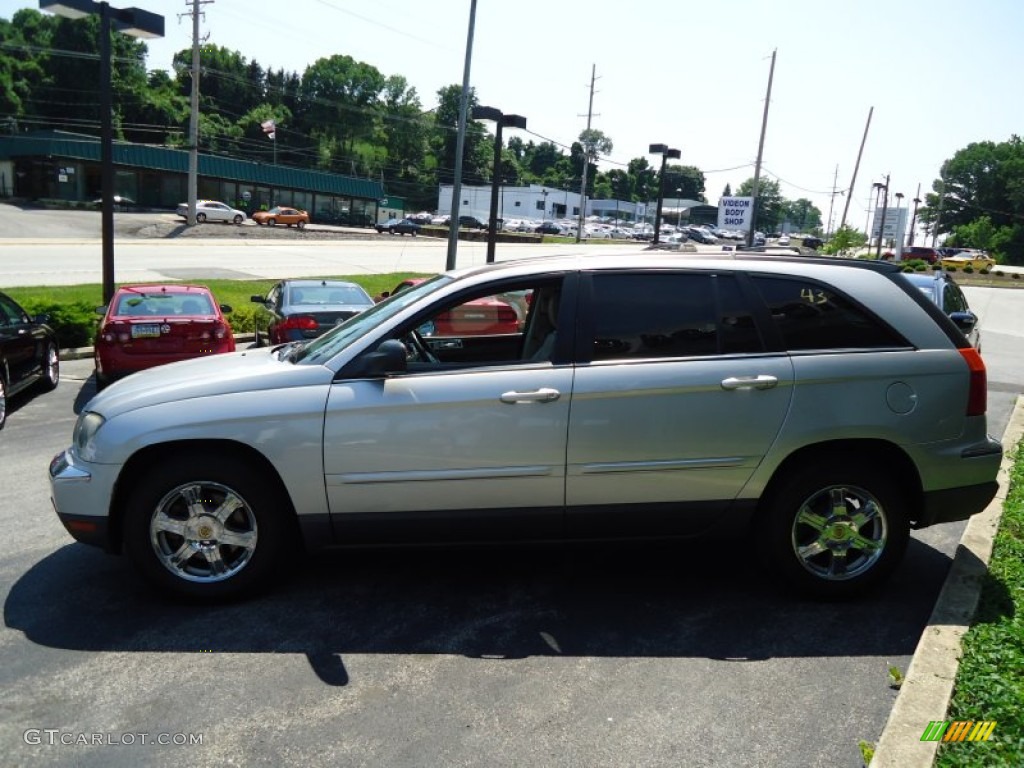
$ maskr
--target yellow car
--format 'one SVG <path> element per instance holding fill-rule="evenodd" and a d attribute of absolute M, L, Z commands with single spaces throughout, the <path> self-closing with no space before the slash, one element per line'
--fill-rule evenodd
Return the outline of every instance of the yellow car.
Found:
<path fill-rule="evenodd" d="M 957 270 L 962 270 L 969 266 L 976 271 L 989 270 L 993 268 L 996 263 L 994 259 L 980 252 L 972 253 L 959 253 L 955 255 L 941 259 L 940 264 L 943 269 L 948 269 L 953 268 Z"/>

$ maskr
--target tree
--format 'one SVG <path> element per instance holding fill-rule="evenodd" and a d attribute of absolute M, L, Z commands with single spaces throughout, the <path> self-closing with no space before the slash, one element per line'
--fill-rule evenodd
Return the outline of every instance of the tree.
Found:
<path fill-rule="evenodd" d="M 783 201 L 782 212 L 785 220 L 794 225 L 799 232 L 806 232 L 820 228 L 822 220 L 821 212 L 810 200 L 803 198 L 794 201 Z"/>
<path fill-rule="evenodd" d="M 666 195 L 680 198 L 706 202 L 705 191 L 705 179 L 703 173 L 694 166 L 670 165 L 665 168 L 665 183 L 664 187 Z M 677 194 L 675 190 L 681 190 Z"/>
<path fill-rule="evenodd" d="M 316 127 L 311 133 L 329 138 L 351 156 L 354 152 L 357 143 L 371 139 L 378 114 L 378 98 L 385 85 L 385 78 L 374 66 L 354 60 L 351 56 L 336 55 L 318 60 L 303 72 L 300 94 L 309 119 Z"/>
<path fill-rule="evenodd" d="M 835 232 L 827 243 L 823 246 L 822 251 L 829 255 L 849 256 L 857 249 L 863 246 L 867 241 L 867 236 L 863 233 L 853 228 L 849 225 L 844 225 Z"/>
<path fill-rule="evenodd" d="M 729 184 L 727 183 L 723 191 L 722 196 L 725 197 L 731 197 L 732 195 L 731 188 Z"/>
<path fill-rule="evenodd" d="M 462 92 L 462 86 L 454 84 L 440 88 L 437 93 L 438 105 L 434 112 L 434 125 L 430 146 L 436 158 L 439 184 L 453 184 L 456 157 L 458 122 Z M 485 126 L 479 121 L 467 119 L 463 152 L 463 183 L 480 185 L 491 175 L 489 169 L 493 162 L 493 151 L 487 146 Z M 471 114 L 473 107 L 479 105 L 474 88 L 469 89 L 467 114 Z"/>
<path fill-rule="evenodd" d="M 783 202 L 778 182 L 770 179 L 760 179 L 758 187 L 758 194 L 755 203 L 755 229 L 764 231 L 776 229 L 781 222 Z M 741 197 L 752 196 L 754 180 L 750 178 L 745 181 L 738 187 L 736 195 Z"/>

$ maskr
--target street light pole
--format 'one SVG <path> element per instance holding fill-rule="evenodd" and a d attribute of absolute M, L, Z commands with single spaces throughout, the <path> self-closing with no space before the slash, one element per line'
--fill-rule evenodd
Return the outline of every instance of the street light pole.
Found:
<path fill-rule="evenodd" d="M 498 200 L 500 181 L 502 138 L 502 127 L 506 126 L 525 129 L 526 125 L 526 118 L 518 115 L 504 114 L 497 108 L 478 106 L 472 109 L 472 119 L 493 120 L 496 125 L 494 147 L 494 153 L 487 242 L 486 263 L 494 263 L 498 212 Z"/>
<path fill-rule="evenodd" d="M 919 204 L 923 201 L 920 198 L 920 182 L 918 185 L 917 194 L 913 200 L 914 206 L 911 221 L 910 230 L 908 234 L 907 245 L 908 247 L 913 246 L 915 235 L 914 231 L 916 224 L 916 218 Z"/>
<path fill-rule="evenodd" d="M 652 243 L 657 246 L 660 241 L 660 230 L 663 206 L 665 179 L 665 171 L 668 158 L 678 159 L 682 156 L 680 150 L 671 148 L 664 144 L 649 144 L 649 153 L 654 154 L 662 154 L 662 159 L 661 168 L 659 176 L 659 183 L 657 205 L 654 226 L 654 235 Z"/>
<path fill-rule="evenodd" d="M 876 251 L 876 259 L 880 259 L 882 242 L 884 235 L 884 229 L 888 202 L 888 198 L 890 175 L 887 173 L 884 185 L 880 185 L 880 191 L 883 193 L 882 214 L 879 230 L 879 236 Z"/>
<path fill-rule="evenodd" d="M 91 15 L 100 16 L 100 92 L 101 236 L 102 292 L 104 305 L 113 299 L 115 270 L 113 214 L 114 210 L 114 174 L 113 151 L 111 29 L 131 36 L 146 38 L 162 37 L 164 33 L 164 17 L 136 8 L 120 9 L 111 7 L 108 3 L 91 0 L 39 0 L 40 10 L 51 12 L 66 18 L 78 19 Z"/>
<path fill-rule="evenodd" d="M 682 207 L 680 202 L 682 189 L 680 188 L 676 188 L 676 192 L 677 198 L 676 197 L 677 213 L 677 229 L 681 229 L 681 215 Z"/>

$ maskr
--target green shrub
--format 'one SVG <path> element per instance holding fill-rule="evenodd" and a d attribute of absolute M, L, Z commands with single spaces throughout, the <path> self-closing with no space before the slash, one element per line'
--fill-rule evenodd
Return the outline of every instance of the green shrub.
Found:
<path fill-rule="evenodd" d="M 945 268 L 947 272 L 954 273 L 957 271 L 957 267 L 953 266 L 949 266 Z"/>
<path fill-rule="evenodd" d="M 269 319 L 269 315 L 265 312 L 258 314 L 260 309 L 257 305 L 251 303 L 240 305 L 232 305 L 233 311 L 226 316 L 231 325 L 233 332 L 237 334 L 242 333 L 254 333 L 256 329 L 257 318 L 261 318 L 261 326 L 260 330 L 266 330 L 267 323 Z"/>
<path fill-rule="evenodd" d="M 927 270 L 928 266 L 928 265 L 923 263 L 915 266 L 914 270 L 918 272 L 922 272 Z"/>
<path fill-rule="evenodd" d="M 967 274 L 973 274 L 975 270 L 974 271 L 973 267 L 969 264 L 964 267 L 964 272 Z"/>
<path fill-rule="evenodd" d="M 1004 272 L 1000 270 L 995 270 L 994 275 L 998 277 L 1003 277 L 1005 273 Z"/>
<path fill-rule="evenodd" d="M 904 265 L 901 271 L 907 273 L 911 273 L 915 271 L 914 267 L 910 265 Z"/>
<path fill-rule="evenodd" d="M 59 303 L 30 300 L 24 303 L 25 310 L 31 315 L 46 314 L 50 316 L 49 325 L 56 331 L 60 348 L 70 348 L 88 346 L 93 343 L 99 317 L 96 313 L 94 306 L 83 302 Z"/>
<path fill-rule="evenodd" d="M 1012 273 L 1011 274 L 1011 278 L 1015 280 L 1019 279 L 1020 275 L 1020 273 L 1014 272 Z"/>

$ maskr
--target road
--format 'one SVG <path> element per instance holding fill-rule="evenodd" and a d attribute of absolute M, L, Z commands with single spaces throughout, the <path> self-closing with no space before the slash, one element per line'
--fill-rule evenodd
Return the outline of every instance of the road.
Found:
<path fill-rule="evenodd" d="M 203 764 L 273 765 L 654 766 L 861 766 L 857 741 L 878 739 L 897 693 L 888 686 L 888 665 L 906 668 L 950 564 L 962 526 L 941 526 L 914 534 L 905 562 L 883 591 L 869 600 L 822 604 L 786 594 L 764 579 L 745 540 L 712 546 L 623 546 L 462 551 L 330 553 L 293 566 L 291 579 L 271 595 L 241 604 L 202 608 L 154 599 L 125 561 L 72 542 L 52 513 L 46 479 L 48 458 L 68 444 L 75 415 L 94 392 L 89 360 L 64 362 L 62 383 L 54 393 L 17 401 L 0 439 L 0 478 L 6 503 L 0 507 L 0 587 L 5 619 L 0 641 L 0 682 L 5 692 L 0 730 L 6 765 L 113 766 Z M 983 316 L 992 431 L 1000 434 L 1014 396 L 1024 388 L 1023 292 L 968 288 L 968 298 Z M 303 269 L 282 255 L 371 267 L 375 259 L 436 249 L 416 242 L 346 253 L 354 245 L 283 250 L 278 246 L 230 246 L 251 255 L 247 271 Z M 141 244 L 139 269 L 155 269 L 145 258 L 189 268 L 236 269 L 213 244 L 198 256 L 185 247 Z M 59 257 L 59 247 L 22 245 L 23 270 Z M 202 745 L 143 745 L 139 734 L 201 736 Z M 122 246 L 127 269 L 134 246 Z"/>

